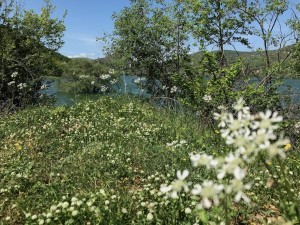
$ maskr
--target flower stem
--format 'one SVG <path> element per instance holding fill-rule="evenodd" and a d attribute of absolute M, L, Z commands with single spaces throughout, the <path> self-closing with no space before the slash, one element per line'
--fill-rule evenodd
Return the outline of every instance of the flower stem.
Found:
<path fill-rule="evenodd" d="M 229 215 L 228 208 L 228 203 L 227 194 L 225 194 L 225 199 L 224 197 L 225 202 L 224 200 L 225 210 L 225 223 L 226 225 L 230 225 L 229 217 L 228 213 Z"/>

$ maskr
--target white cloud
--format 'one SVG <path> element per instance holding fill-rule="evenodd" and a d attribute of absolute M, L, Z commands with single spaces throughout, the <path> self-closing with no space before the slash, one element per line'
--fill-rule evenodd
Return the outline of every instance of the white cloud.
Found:
<path fill-rule="evenodd" d="M 69 55 L 66 57 L 73 58 L 97 58 L 97 54 L 93 53 L 78 53 L 80 54 L 73 55 Z"/>

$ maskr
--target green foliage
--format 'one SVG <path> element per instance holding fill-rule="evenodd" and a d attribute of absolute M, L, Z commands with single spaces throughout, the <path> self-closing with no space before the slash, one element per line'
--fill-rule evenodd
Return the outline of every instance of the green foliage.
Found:
<path fill-rule="evenodd" d="M 54 8 L 49 1 L 45 1 L 45 5 L 41 10 L 41 14 L 35 14 L 32 10 L 26 11 L 22 11 L 19 6 L 20 2 L 12 0 L 4 0 L 0 6 L 0 29 L 1 33 L 0 40 L 0 76 L 1 80 L 0 87 L 0 111 L 5 110 L 10 111 L 17 107 L 22 107 L 35 102 L 39 101 L 39 91 L 42 85 L 41 77 L 59 72 L 56 68 L 57 64 L 57 60 L 53 57 L 55 51 L 61 47 L 63 43 L 62 38 L 65 28 L 63 24 L 63 20 L 55 19 L 51 17 Z"/>
<path fill-rule="evenodd" d="M 183 116 L 169 115 L 164 111 L 156 111 L 154 107 L 136 100 L 130 100 L 122 98 L 114 99 L 105 97 L 95 102 L 84 102 L 72 107 L 42 108 L 27 109 L 15 115 L 1 119 L 1 155 L 0 165 L 1 188 L 0 192 L 1 206 L 0 221 L 5 222 L 5 217 L 10 217 L 9 224 L 22 223 L 35 224 L 39 221 L 32 219 L 32 215 L 38 215 L 38 219 L 48 219 L 42 213 L 52 212 L 51 223 L 56 225 L 58 221 L 64 224 L 68 221 L 72 224 L 84 223 L 89 221 L 93 224 L 102 220 L 101 224 L 128 224 L 132 222 L 136 224 L 142 224 L 147 222 L 147 214 L 152 213 L 155 220 L 173 224 L 189 220 L 195 216 L 183 214 L 187 202 L 178 204 L 174 201 L 166 201 L 158 192 L 161 182 L 170 179 L 168 174 L 174 171 L 175 165 L 185 165 L 188 159 L 187 148 L 200 146 L 202 138 L 199 132 L 192 132 L 188 129 L 193 127 L 194 131 L 199 130 L 198 126 L 189 119 Z M 66 201 L 70 204 L 66 209 L 59 207 L 60 211 L 51 211 L 51 205 L 57 205 Z M 168 142 L 186 140 L 191 143 L 188 147 L 185 143 L 176 147 L 167 146 Z M 79 205 L 71 205 L 75 208 L 70 211 L 72 197 L 76 197 L 83 202 Z M 175 206 L 172 210 L 174 214 L 170 216 L 168 206 Z M 78 210 L 78 215 L 71 215 L 74 210 Z M 126 209 L 127 213 L 122 212 L 122 208 Z M 18 197 L 21 192 L 22 198 Z"/>
<path fill-rule="evenodd" d="M 84 58 L 74 58 L 63 64 L 62 71 L 63 69 L 63 75 L 59 83 L 60 88 L 68 92 L 77 93 L 97 93 L 102 92 L 102 93 L 115 91 L 113 87 L 117 82 L 118 76 L 114 69 L 110 69 L 108 62 L 102 62 L 99 60 L 95 60 Z"/>
<path fill-rule="evenodd" d="M 126 7 L 119 13 L 115 13 L 113 17 L 115 25 L 113 34 L 106 37 L 111 39 L 111 45 L 107 50 L 107 54 L 111 55 L 114 59 L 118 61 L 119 70 L 124 71 L 129 74 L 147 78 L 147 91 L 155 95 L 160 94 L 161 90 L 161 86 L 167 86 L 169 91 L 172 86 L 172 80 L 169 75 L 179 70 L 183 61 L 188 60 L 188 47 L 185 46 L 185 42 L 188 38 L 186 32 L 182 10 L 182 5 L 177 1 L 172 5 L 166 5 L 164 1 L 156 1 L 139 0 L 131 1 L 130 7 Z M 159 80 L 161 85 L 157 84 Z"/>
<path fill-rule="evenodd" d="M 209 221 L 222 221 L 224 217 L 224 209 L 220 206 L 210 210 L 198 210 L 194 208 L 199 202 L 198 198 L 191 200 L 183 191 L 178 199 L 166 199 L 159 190 L 161 184 L 167 184 L 173 180 L 175 171 L 179 168 L 185 168 L 193 172 L 189 178 L 194 182 L 201 182 L 217 175 L 202 168 L 193 168 L 189 161 L 189 154 L 201 151 L 217 157 L 227 154 L 232 150 L 230 146 L 226 146 L 223 139 L 212 129 L 201 129 L 198 118 L 191 114 L 179 114 L 156 108 L 137 99 L 103 97 L 97 101 L 80 103 L 71 107 L 42 107 L 23 110 L 13 115 L 0 118 L 0 220 L 2 224 L 39 224 L 43 223 L 56 224 L 147 224 L 193 224 L 196 220 L 200 224 L 209 224 Z M 294 218 L 293 207 L 281 208 L 280 190 L 277 185 L 282 185 L 283 180 L 279 179 L 280 183 L 272 184 L 271 180 L 279 180 L 274 175 L 281 171 L 275 166 L 270 165 L 270 171 L 265 169 L 262 162 L 256 162 L 248 171 L 253 188 L 246 193 L 253 200 L 248 206 L 241 203 L 234 203 L 234 209 L 230 213 L 232 221 L 248 223 L 255 222 L 260 224 L 269 220 L 276 220 L 280 214 L 278 210 L 289 211 L 288 218 Z M 286 163 L 282 165 L 286 172 L 285 176 L 293 193 L 299 193 L 299 171 L 300 165 L 295 145 L 291 147 Z"/>
<path fill-rule="evenodd" d="M 207 0 L 203 1 L 195 0 L 185 0 L 184 3 L 189 13 L 190 32 L 199 43 L 202 48 L 205 48 L 209 45 L 213 45 L 218 47 L 218 56 L 219 64 L 223 67 L 226 63 L 224 52 L 225 45 L 233 45 L 235 41 L 249 47 L 249 43 L 245 35 L 251 34 L 247 24 L 249 21 L 246 17 L 243 12 L 236 10 L 236 9 L 245 5 L 245 1 L 229 0 Z"/>

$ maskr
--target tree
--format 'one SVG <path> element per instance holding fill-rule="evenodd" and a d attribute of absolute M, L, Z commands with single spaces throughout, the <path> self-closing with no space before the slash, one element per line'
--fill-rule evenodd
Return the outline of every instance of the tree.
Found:
<path fill-rule="evenodd" d="M 115 26 L 113 34 L 109 37 L 112 41 L 111 46 L 107 49 L 107 53 L 118 59 L 122 70 L 128 73 L 133 74 L 147 78 L 147 88 L 149 92 L 155 95 L 161 93 L 161 86 L 167 86 L 169 93 L 172 85 L 172 74 L 180 70 L 181 62 L 188 58 L 188 47 L 184 44 L 188 37 L 185 31 L 184 24 L 179 17 L 180 15 L 180 3 L 176 0 L 175 5 L 167 6 L 163 1 L 135 0 L 131 0 L 131 6 L 125 8 L 119 13 L 113 15 Z M 177 9 L 176 13 L 173 9 Z"/>
<path fill-rule="evenodd" d="M 252 21 L 251 28 L 253 34 L 261 39 L 263 44 L 263 48 L 265 64 L 265 77 L 262 83 L 265 87 L 269 88 L 272 82 L 272 78 L 275 72 L 282 69 L 282 67 L 288 58 L 290 58 L 292 51 L 285 52 L 281 50 L 287 45 L 295 43 L 294 37 L 296 29 L 289 29 L 288 25 L 291 21 L 292 18 L 285 16 L 289 18 L 282 20 L 283 15 L 287 13 L 291 9 L 292 5 L 288 0 L 249 0 L 245 6 L 238 9 L 247 15 L 247 17 Z M 277 48 L 277 65 L 272 64 L 270 56 L 270 50 L 271 46 Z"/>
<path fill-rule="evenodd" d="M 292 57 L 291 55 L 292 61 L 292 66 L 291 66 L 294 72 L 299 76 L 300 70 L 300 63 L 299 65 L 300 57 L 300 16 L 299 18 L 300 10 L 300 3 L 296 5 L 295 9 L 292 10 L 293 14 L 292 13 L 292 18 L 289 19 L 288 24 L 294 32 L 295 45 L 293 46 L 292 53 Z"/>
<path fill-rule="evenodd" d="M 218 50 L 218 54 L 219 66 L 222 67 L 226 65 L 225 49 L 225 45 L 230 45 L 234 47 L 234 43 L 238 42 L 249 47 L 248 39 L 244 36 L 251 33 L 247 26 L 248 20 L 243 13 L 239 12 L 235 7 L 244 5 L 244 1 L 232 0 L 183 0 L 189 14 L 189 19 L 191 28 L 191 32 L 195 40 L 199 42 L 202 49 L 209 45 L 217 46 Z"/>
<path fill-rule="evenodd" d="M 0 9 L 0 74 L 1 81 L 0 86 L 0 111 L 7 107 L 11 109 L 17 107 L 21 107 L 36 102 L 40 96 L 39 91 L 42 85 L 42 77 L 50 74 L 55 68 L 55 61 L 50 60 L 58 49 L 63 45 L 63 33 L 65 29 L 63 19 L 50 18 L 55 8 L 51 5 L 50 1 L 46 0 L 45 5 L 41 10 L 40 14 L 35 13 L 31 10 L 21 10 L 21 1 L 9 0 L 5 0 L 1 2 Z"/>

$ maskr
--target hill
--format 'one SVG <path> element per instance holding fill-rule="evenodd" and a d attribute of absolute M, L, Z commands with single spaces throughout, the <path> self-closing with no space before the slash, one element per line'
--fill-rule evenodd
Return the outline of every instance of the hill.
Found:
<path fill-rule="evenodd" d="M 243 51 L 225 50 L 225 54 L 228 64 L 231 64 L 238 61 L 240 59 L 242 59 L 245 63 L 249 65 L 252 70 L 260 70 L 264 68 L 265 68 L 265 56 L 263 51 L 253 51 L 251 52 Z M 290 45 L 283 48 L 282 48 L 279 53 L 278 50 L 270 50 L 269 52 L 270 60 L 272 65 L 277 63 L 285 58 L 292 50 L 294 46 L 295 45 Z M 192 57 L 197 61 L 201 60 L 201 58 L 203 55 L 204 51 L 199 51 L 197 52 L 192 54 Z M 288 61 L 291 59 L 287 59 Z"/>
<path fill-rule="evenodd" d="M 231 152 L 234 148 L 225 144 L 218 131 L 199 124 L 199 118 L 194 114 L 175 113 L 154 106 L 140 100 L 126 96 L 117 98 L 105 97 L 93 102 L 86 101 L 71 107 L 46 107 L 28 108 L 15 114 L 0 118 L 0 224 L 102 224 L 107 225 L 126 224 L 193 224 L 196 220 L 206 225 L 210 221 L 223 219 L 227 209 L 232 223 L 264 224 L 268 221 L 277 221 L 279 217 L 285 218 L 287 208 L 289 219 L 294 217 L 293 207 L 298 205 L 296 197 L 291 204 L 283 204 L 289 195 L 299 196 L 299 158 L 296 149 L 289 152 L 287 159 L 281 162 L 279 158 L 265 160 L 263 155 L 247 165 L 247 170 L 241 169 L 244 165 L 241 158 L 237 158 Z M 227 188 L 225 192 L 217 186 L 218 182 L 223 182 L 219 177 L 224 170 L 224 181 Z M 213 172 L 213 167 L 223 162 L 228 162 Z M 284 180 L 291 186 L 285 186 L 280 176 L 284 172 Z M 242 184 L 242 180 L 247 171 L 247 184 Z M 168 198 L 166 193 L 170 188 L 175 190 Z M 243 203 L 241 197 L 247 200 L 248 196 L 254 201 Z M 278 172 L 278 160 L 283 171 Z M 212 161 L 213 157 L 218 157 L 218 163 Z M 190 159 L 200 167 L 192 166 Z M 232 171 L 237 179 L 231 180 Z M 268 118 L 264 118 L 264 124 L 268 124 Z M 210 210 L 199 208 L 203 205 Z M 280 174 L 278 179 L 272 174 Z M 286 189 L 291 192 L 287 196 Z M 292 147 L 288 144 L 286 150 Z M 196 194 L 191 194 L 192 188 Z M 198 186 L 192 184 L 199 182 Z"/>

